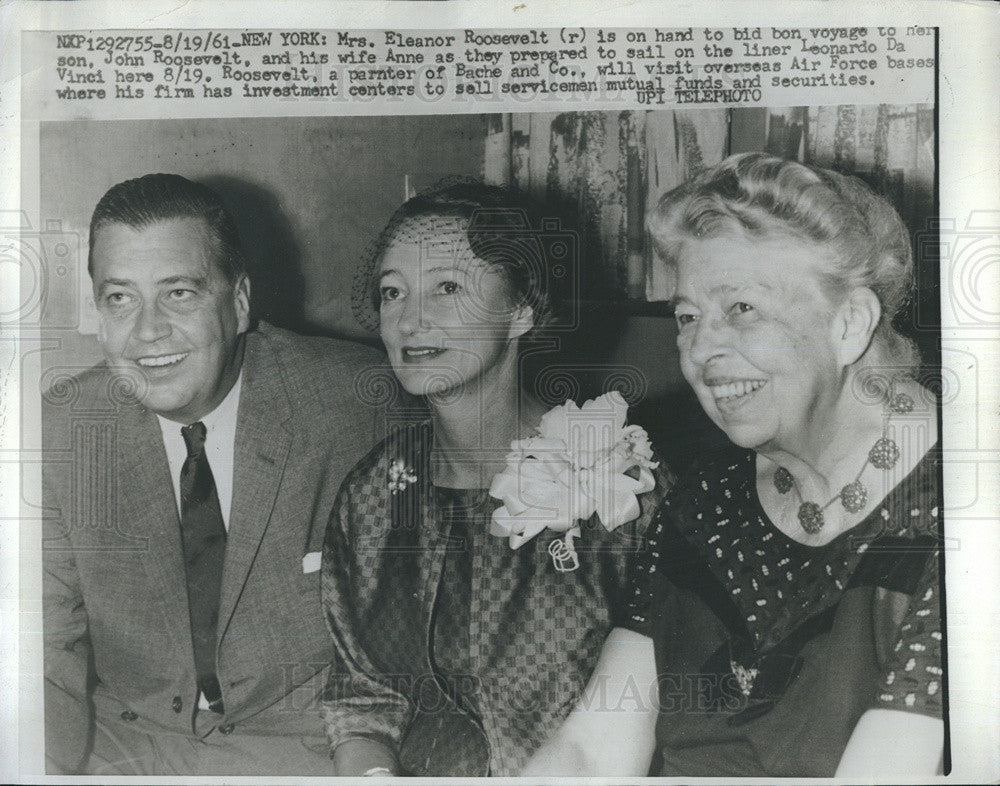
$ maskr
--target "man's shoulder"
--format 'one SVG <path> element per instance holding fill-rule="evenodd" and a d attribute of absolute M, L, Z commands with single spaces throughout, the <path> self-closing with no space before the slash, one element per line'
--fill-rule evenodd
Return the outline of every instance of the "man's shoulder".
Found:
<path fill-rule="evenodd" d="M 43 377 L 39 423 L 41 440 L 46 449 L 68 449 L 76 426 L 85 427 L 80 434 L 85 442 L 106 435 L 108 428 L 117 429 L 123 413 L 134 411 L 139 385 L 137 380 L 114 370 L 103 361 L 75 374 L 51 368 Z"/>
<path fill-rule="evenodd" d="M 46 376 L 41 393 L 42 413 L 52 416 L 61 411 L 101 409 L 108 405 L 126 402 L 132 386 L 127 378 L 113 372 L 106 362 L 102 361 L 93 366 L 75 374 L 65 373 L 58 370 Z"/>
<path fill-rule="evenodd" d="M 360 342 L 321 336 L 303 335 L 262 322 L 250 335 L 250 340 L 267 346 L 281 362 L 287 361 L 287 365 L 300 371 L 308 369 L 338 371 L 351 367 L 359 369 L 374 365 L 381 366 L 385 364 L 385 355 L 376 349 Z"/>
<path fill-rule="evenodd" d="M 252 378 L 257 378 L 270 366 L 267 378 L 273 380 L 280 377 L 285 393 L 302 418 L 327 417 L 332 407 L 346 416 L 361 415 L 371 408 L 382 409 L 399 397 L 398 385 L 383 353 L 369 346 L 348 340 L 300 335 L 267 324 L 263 324 L 249 336 L 248 352 L 252 353 L 250 371 Z"/>

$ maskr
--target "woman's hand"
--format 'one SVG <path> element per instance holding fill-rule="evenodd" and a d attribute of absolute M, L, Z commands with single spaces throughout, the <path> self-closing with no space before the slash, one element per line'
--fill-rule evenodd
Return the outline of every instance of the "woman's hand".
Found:
<path fill-rule="evenodd" d="M 940 772 L 943 746 L 943 722 L 937 718 L 898 710 L 872 709 L 864 713 L 857 724 L 839 763 L 835 777 L 911 776 L 930 776 Z"/>
<path fill-rule="evenodd" d="M 587 688 L 573 711 L 558 732 L 535 753 L 520 774 L 524 776 L 552 775 L 557 776 L 631 775 L 646 776 L 655 746 L 655 731 L 658 703 L 653 642 L 650 638 L 629 630 L 616 628 L 609 634 Z"/>
<path fill-rule="evenodd" d="M 337 746 L 333 752 L 334 774 L 339 777 L 362 776 L 372 770 L 379 770 L 380 775 L 399 775 L 399 768 L 395 753 L 386 745 L 378 741 L 362 738 L 354 738 L 346 740 Z M 390 772 L 380 771 L 383 767 Z"/>

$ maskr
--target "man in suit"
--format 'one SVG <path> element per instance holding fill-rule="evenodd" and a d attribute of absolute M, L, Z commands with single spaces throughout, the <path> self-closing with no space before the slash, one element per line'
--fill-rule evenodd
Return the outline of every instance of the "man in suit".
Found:
<path fill-rule="evenodd" d="M 317 700 L 335 657 L 320 605 L 319 553 L 327 519 L 343 476 L 384 431 L 383 412 L 362 390 L 381 359 L 375 351 L 349 342 L 298 336 L 263 323 L 251 330 L 248 281 L 235 227 L 214 191 L 174 175 L 150 175 L 118 184 L 102 198 L 91 221 L 89 265 L 106 361 L 47 393 L 43 405 L 45 522 L 43 536 L 46 754 L 49 772 L 111 774 L 330 774 L 330 760 Z"/>

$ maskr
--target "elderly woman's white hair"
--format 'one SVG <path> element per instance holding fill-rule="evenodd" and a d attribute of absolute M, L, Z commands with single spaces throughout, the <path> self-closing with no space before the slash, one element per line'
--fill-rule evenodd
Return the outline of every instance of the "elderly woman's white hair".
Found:
<path fill-rule="evenodd" d="M 673 268 L 684 240 L 736 234 L 754 238 L 785 235 L 832 249 L 834 264 L 818 272 L 826 293 L 834 299 L 857 286 L 867 287 L 877 295 L 883 311 L 871 345 L 861 363 L 892 367 L 895 373 L 912 373 L 919 364 L 919 354 L 913 341 L 901 334 L 892 324 L 908 303 L 912 287 L 913 265 L 908 230 L 892 205 L 857 178 L 762 153 L 747 153 L 732 156 L 664 195 L 646 217 L 656 253 Z"/>

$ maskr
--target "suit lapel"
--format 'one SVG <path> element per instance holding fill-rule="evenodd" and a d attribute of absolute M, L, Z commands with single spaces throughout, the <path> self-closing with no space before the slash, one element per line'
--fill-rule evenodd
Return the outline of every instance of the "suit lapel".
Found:
<path fill-rule="evenodd" d="M 220 642 L 230 621 L 269 522 L 281 482 L 292 439 L 288 423 L 291 417 L 291 410 L 277 360 L 258 335 L 249 334 L 243 368 L 244 376 L 238 409 L 234 458 L 234 482 L 220 603 Z"/>
<path fill-rule="evenodd" d="M 170 640 L 179 644 L 182 657 L 191 660 L 193 656 L 179 518 L 177 512 L 175 495 L 161 430 L 153 413 L 138 406 L 126 406 L 120 412 L 118 422 L 122 431 L 119 443 L 119 468 L 118 487 L 122 492 L 118 514 L 136 535 L 147 539 L 147 547 L 141 552 L 140 560 L 148 576 L 152 596 L 156 598 L 165 619 L 164 630 L 171 632 Z"/>

